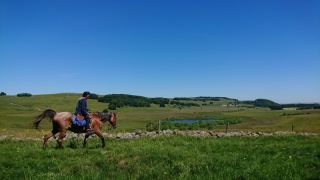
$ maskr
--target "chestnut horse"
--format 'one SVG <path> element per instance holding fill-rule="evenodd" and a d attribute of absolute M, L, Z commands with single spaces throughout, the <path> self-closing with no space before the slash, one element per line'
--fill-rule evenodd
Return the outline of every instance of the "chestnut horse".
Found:
<path fill-rule="evenodd" d="M 59 136 L 57 141 L 59 148 L 62 147 L 62 143 L 63 139 L 66 135 L 66 131 L 69 130 L 76 133 L 85 133 L 85 128 L 81 126 L 75 125 L 72 122 L 72 114 L 69 112 L 55 112 L 54 110 L 48 109 L 43 112 L 43 113 L 36 117 L 37 118 L 33 121 L 33 125 L 37 130 L 41 120 L 46 118 L 52 121 L 53 127 L 52 131 L 44 136 L 44 141 L 43 148 L 46 148 L 48 139 L 58 133 L 59 133 Z M 90 113 L 91 115 L 91 130 L 94 132 L 91 134 L 86 133 L 84 140 L 83 144 L 85 148 L 87 141 L 87 139 L 90 135 L 95 134 L 101 139 L 102 143 L 102 147 L 106 147 L 105 146 L 104 138 L 101 132 L 102 127 L 105 122 L 108 122 L 109 128 L 111 130 L 111 126 L 116 129 L 116 113 L 111 112 L 107 113 L 102 112 L 99 112 L 95 113 Z"/>

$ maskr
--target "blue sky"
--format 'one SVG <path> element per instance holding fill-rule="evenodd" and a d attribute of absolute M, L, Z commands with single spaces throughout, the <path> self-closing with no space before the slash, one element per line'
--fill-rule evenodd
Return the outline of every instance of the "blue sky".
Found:
<path fill-rule="evenodd" d="M 240 0 L 185 1 L 159 0 L 133 1 L 129 0 L 115 1 L 83 1 L 79 0 L 61 1 L 30 1 L 0 0 L 0 16 L 1 20 L 0 33 L 0 91 L 10 95 L 15 95 L 19 93 L 46 94 L 69 92 L 81 93 L 86 90 L 101 95 L 120 93 L 152 97 L 172 97 L 221 96 L 243 100 L 254 100 L 258 98 L 264 98 L 280 103 L 300 103 L 320 102 L 320 0 L 314 0 Z"/>

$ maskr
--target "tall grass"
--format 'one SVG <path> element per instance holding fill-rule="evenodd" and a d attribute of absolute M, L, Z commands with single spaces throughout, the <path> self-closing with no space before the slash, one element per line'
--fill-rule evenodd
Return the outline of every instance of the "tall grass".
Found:
<path fill-rule="evenodd" d="M 186 137 L 182 136 L 146 138 L 130 140 L 120 139 L 122 140 L 107 139 L 107 148 L 101 149 L 101 141 L 97 138 L 90 139 L 87 148 L 82 148 L 82 140 L 65 140 L 63 149 L 56 149 L 56 141 L 49 141 L 47 150 L 41 149 L 42 141 L 15 141 L 8 139 L 0 140 L 0 179 L 92 179 L 291 179 L 320 179 L 320 136 L 303 136 L 291 135 L 289 136 L 247 137 L 238 137 L 214 139 L 215 138 Z"/>

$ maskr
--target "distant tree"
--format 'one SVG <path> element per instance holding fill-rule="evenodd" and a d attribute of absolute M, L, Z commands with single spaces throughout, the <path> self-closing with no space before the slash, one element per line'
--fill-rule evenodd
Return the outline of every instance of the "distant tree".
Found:
<path fill-rule="evenodd" d="M 108 109 L 112 110 L 116 110 L 116 105 L 112 104 L 109 104 L 108 107 Z"/>
<path fill-rule="evenodd" d="M 164 103 L 160 103 L 159 107 L 165 107 L 165 104 Z"/>
<path fill-rule="evenodd" d="M 1 91 L 0 96 L 5 96 L 7 94 L 3 92 L 2 93 Z"/>
<path fill-rule="evenodd" d="M 20 93 L 16 95 L 18 96 L 16 97 L 29 97 L 33 96 L 29 93 Z"/>
<path fill-rule="evenodd" d="M 276 106 L 270 106 L 269 108 L 272 110 L 283 110 L 283 107 L 279 105 L 274 105 Z"/>
<path fill-rule="evenodd" d="M 90 93 L 89 99 L 98 99 L 98 95 L 93 93 Z"/>

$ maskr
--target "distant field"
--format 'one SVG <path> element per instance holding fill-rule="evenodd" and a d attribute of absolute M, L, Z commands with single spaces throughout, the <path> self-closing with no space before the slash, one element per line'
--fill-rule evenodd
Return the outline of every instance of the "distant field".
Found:
<path fill-rule="evenodd" d="M 137 108 L 129 107 L 119 108 L 116 110 L 118 119 L 118 127 L 116 130 L 108 131 L 106 126 L 102 129 L 109 133 L 126 132 L 131 132 L 137 129 L 145 130 L 145 127 L 148 122 L 161 119 L 194 119 L 217 118 L 236 117 L 241 119 L 242 123 L 233 125 L 229 125 L 229 131 L 259 131 L 263 132 L 286 131 L 291 131 L 293 124 L 295 132 L 307 132 L 320 133 L 320 110 L 296 110 L 293 108 L 287 108 L 284 110 L 273 111 L 268 108 L 249 108 L 244 105 L 238 106 L 222 106 L 234 100 L 227 100 L 223 99 L 222 101 L 212 101 L 214 105 L 209 105 L 210 101 L 203 102 L 201 101 L 194 101 L 200 104 L 204 103 L 208 104 L 207 106 L 193 107 L 184 107 L 180 108 L 172 105 L 166 105 L 166 107 L 162 108 L 154 104 L 147 108 Z M 34 132 L 40 133 L 32 128 L 30 124 L 32 120 L 44 110 L 50 108 L 56 111 L 63 111 L 74 112 L 75 106 L 82 94 L 66 93 L 57 94 L 37 95 L 30 97 L 0 96 L 0 135 L 15 135 L 34 136 Z M 88 108 L 93 112 L 97 111 L 101 112 L 108 107 L 108 103 L 101 103 L 96 100 L 88 99 Z M 42 121 L 39 128 L 44 132 L 51 130 L 51 123 L 48 121 Z M 217 126 L 211 131 L 225 131 L 225 126 Z"/>

